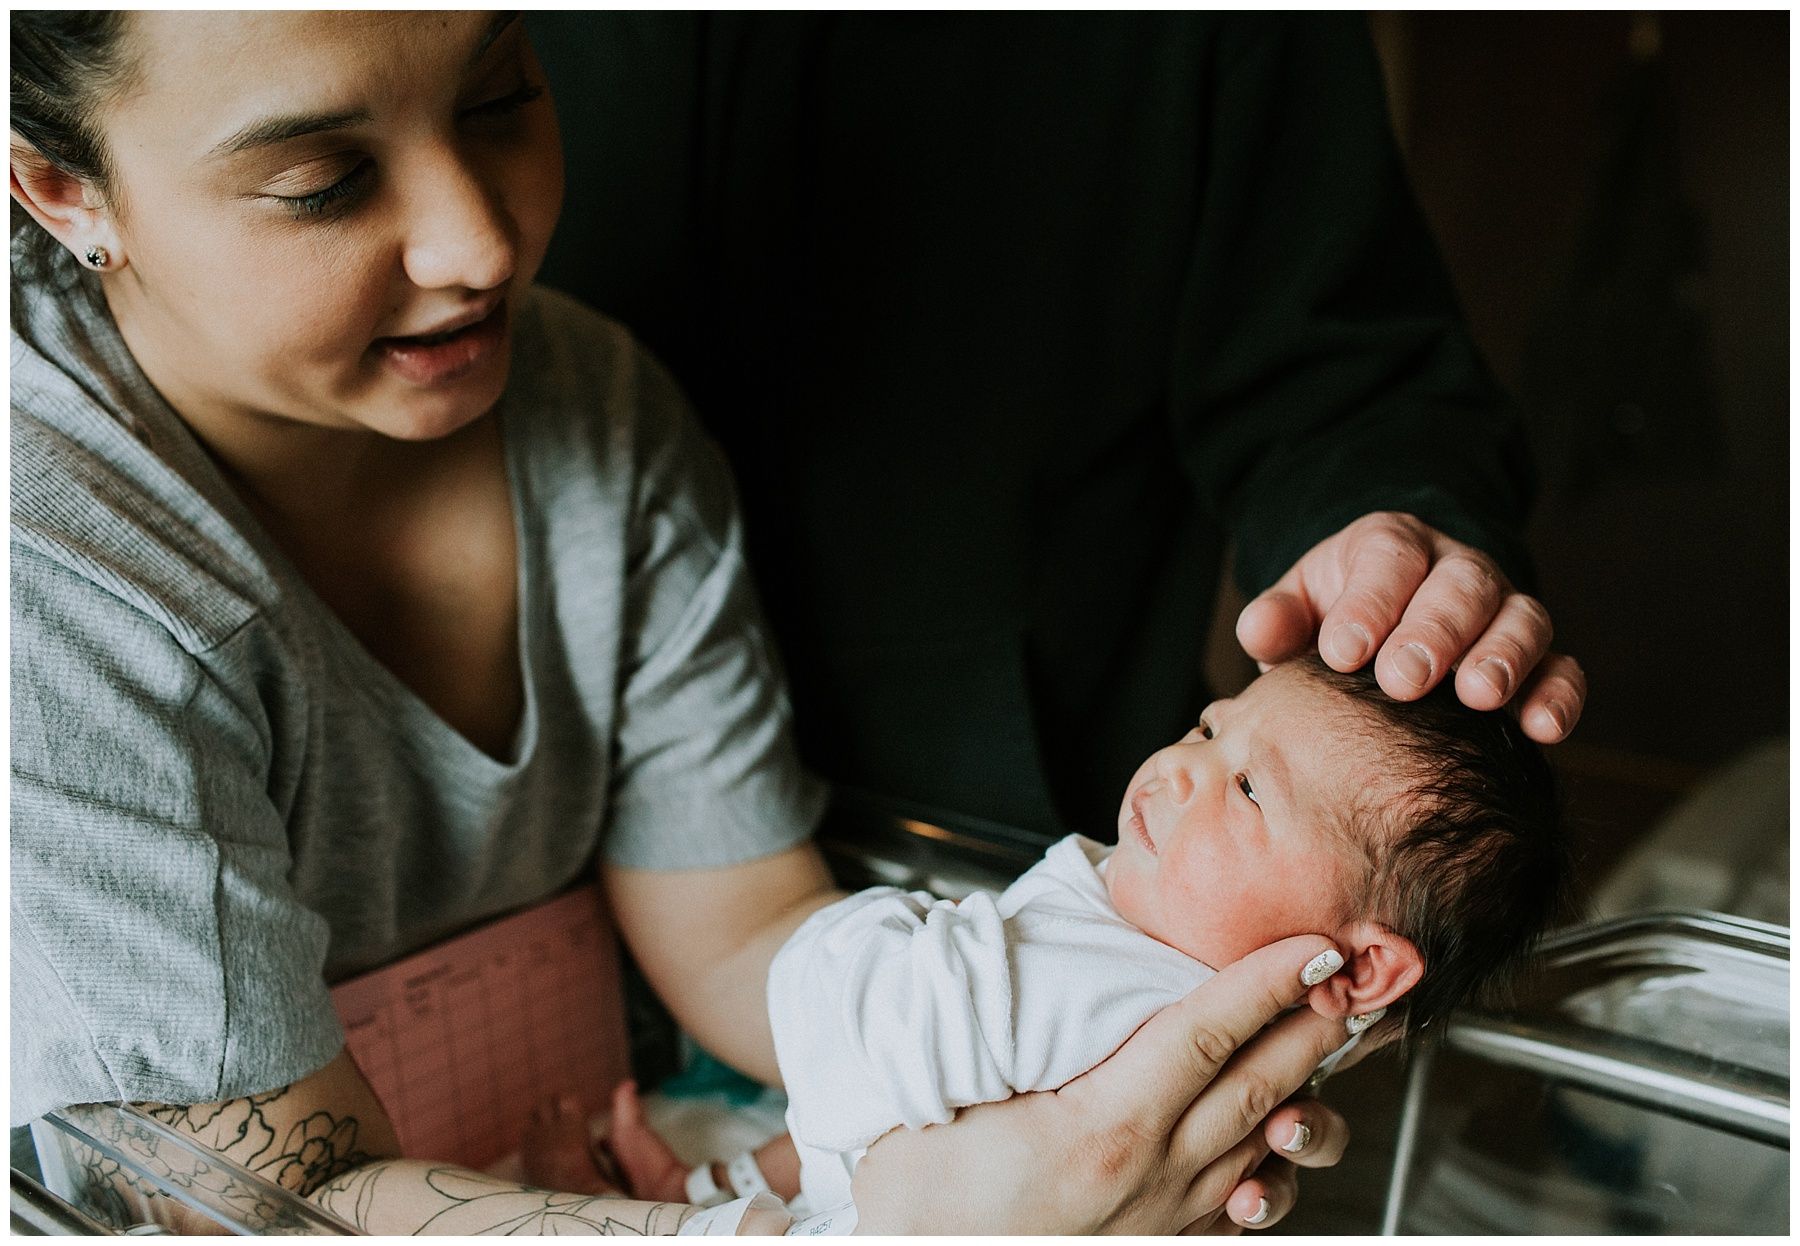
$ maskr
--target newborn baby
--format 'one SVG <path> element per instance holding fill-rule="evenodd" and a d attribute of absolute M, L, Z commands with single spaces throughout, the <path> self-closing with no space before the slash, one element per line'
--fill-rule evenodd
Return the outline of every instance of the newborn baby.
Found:
<path fill-rule="evenodd" d="M 878 886 L 816 912 L 784 946 L 770 969 L 769 1004 L 806 1208 L 816 1212 L 848 1203 L 856 1159 L 886 1131 L 948 1122 L 960 1107 L 1061 1086 L 1109 1056 L 1146 1019 L 1246 953 L 1293 934 L 1328 934 L 1348 956 L 1344 969 L 1312 988 L 1308 1004 L 1356 1034 L 1401 1003 L 1410 1032 L 1502 984 L 1561 906 L 1569 870 L 1548 766 L 1508 714 L 1466 709 L 1447 685 L 1410 704 L 1386 697 L 1368 671 L 1340 674 L 1314 658 L 1290 661 L 1208 708 L 1191 732 L 1146 760 L 1128 784 L 1119 809 L 1116 848 L 1071 835 L 1000 895 L 980 891 L 956 903 Z M 679 1164 L 644 1133 L 634 1101 L 617 1107 L 613 1144 L 641 1197 L 700 1198 L 721 1184 L 758 1185 L 759 1173 L 740 1156 L 725 1183 L 703 1165 L 680 1189 Z M 779 1140 L 757 1154 L 778 1195 L 794 1195 L 791 1154 Z M 654 1172 L 662 1189 L 638 1188 Z"/>

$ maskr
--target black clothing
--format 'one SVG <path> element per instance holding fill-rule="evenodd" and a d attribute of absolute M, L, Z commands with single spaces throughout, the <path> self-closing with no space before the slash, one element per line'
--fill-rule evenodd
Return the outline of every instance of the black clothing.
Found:
<path fill-rule="evenodd" d="M 1319 540 L 1372 509 L 1408 510 L 1525 575 L 1519 532 L 1529 482 L 1521 434 L 1462 329 L 1447 278 L 1406 185 L 1362 18 L 1350 15 L 604 14 L 534 17 L 535 40 L 557 96 L 570 168 L 567 207 L 543 277 L 628 323 L 671 365 L 735 464 L 762 595 L 789 669 L 805 758 L 832 780 L 1056 835 L 1070 829 L 1109 838 L 1122 787 L 1141 758 L 1186 730 L 1206 698 L 1200 662 L 1226 541 L 1246 591 L 1263 589 Z"/>

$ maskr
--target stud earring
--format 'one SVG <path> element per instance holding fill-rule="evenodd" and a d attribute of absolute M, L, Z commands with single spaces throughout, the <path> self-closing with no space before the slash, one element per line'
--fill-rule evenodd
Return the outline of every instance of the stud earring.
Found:
<path fill-rule="evenodd" d="M 85 258 L 88 264 L 95 269 L 102 270 L 110 264 L 110 255 L 106 248 L 99 246 L 90 246 L 85 253 Z"/>

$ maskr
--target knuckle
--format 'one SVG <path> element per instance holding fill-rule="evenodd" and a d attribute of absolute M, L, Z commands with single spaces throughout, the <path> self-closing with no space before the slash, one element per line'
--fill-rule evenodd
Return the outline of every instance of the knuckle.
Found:
<path fill-rule="evenodd" d="M 1100 1132 L 1089 1141 L 1091 1167 L 1089 1171 L 1108 1184 L 1127 1178 L 1143 1163 L 1143 1157 L 1159 1140 L 1151 1138 L 1135 1121 L 1122 1121 Z"/>
<path fill-rule="evenodd" d="M 1196 1066 L 1210 1077 L 1218 1071 L 1235 1052 L 1235 1046 L 1227 1035 L 1210 1027 L 1202 1026 L 1190 1034 L 1190 1051 Z"/>
<path fill-rule="evenodd" d="M 1534 597 L 1524 594 L 1516 594 L 1512 603 L 1514 611 L 1522 616 L 1523 622 L 1534 631 L 1542 635 L 1546 643 L 1553 633 L 1552 621 L 1548 609 Z"/>
<path fill-rule="evenodd" d="M 1417 566 L 1425 561 L 1426 555 L 1412 535 L 1400 527 L 1382 526 L 1371 529 L 1364 538 L 1363 547 L 1365 554 L 1383 562 L 1403 566 Z"/>
<path fill-rule="evenodd" d="M 1402 638 L 1396 637 L 1396 648 L 1402 643 L 1417 641 L 1434 654 L 1454 653 L 1459 650 L 1458 640 L 1462 630 L 1457 624 L 1456 615 L 1441 609 L 1433 608 L 1421 612 L 1414 618 L 1410 613 L 1406 621 L 1406 635 Z M 1441 657 L 1434 657 L 1434 661 L 1441 663 Z"/>
<path fill-rule="evenodd" d="M 1415 533 L 1423 526 L 1416 516 L 1406 512 L 1390 510 L 1381 510 L 1367 513 L 1357 521 L 1357 525 L 1365 529 L 1376 529 L 1407 533 Z"/>
<path fill-rule="evenodd" d="M 1440 560 L 1439 566 L 1447 572 L 1452 591 L 1466 601 L 1483 605 L 1490 611 L 1500 603 L 1506 591 L 1506 582 L 1496 566 L 1485 556 L 1476 551 L 1470 550 L 1450 553 Z"/>
<path fill-rule="evenodd" d="M 1287 1092 L 1268 1077 L 1260 1072 L 1247 1068 L 1242 1073 L 1237 1090 L 1237 1101 L 1245 1121 L 1260 1122 L 1282 1102 Z"/>

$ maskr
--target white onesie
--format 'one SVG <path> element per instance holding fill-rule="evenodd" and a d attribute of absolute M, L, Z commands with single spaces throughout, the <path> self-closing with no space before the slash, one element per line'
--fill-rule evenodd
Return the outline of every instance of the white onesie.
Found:
<path fill-rule="evenodd" d="M 769 1002 L 777 1055 L 789 1099 L 787 1122 L 802 1163 L 802 1194 L 807 1209 L 820 1212 L 850 1202 L 853 1167 L 869 1144 L 896 1126 L 918 1128 L 950 1121 L 958 1108 L 1062 1086 L 1109 1056 L 1149 1017 L 1211 977 L 1214 970 L 1140 931 L 1117 913 L 1106 892 L 1103 869 L 1111 847 L 1071 834 L 999 896 L 980 891 L 957 903 L 883 886 L 860 892 L 811 916 L 780 951 L 769 972 Z"/>

